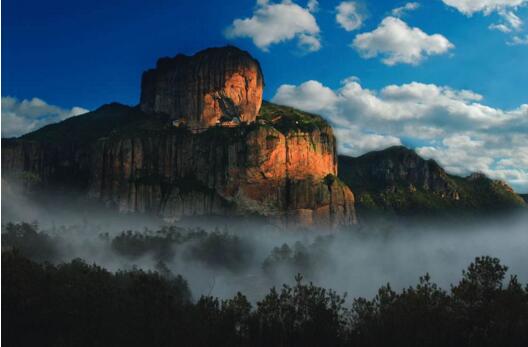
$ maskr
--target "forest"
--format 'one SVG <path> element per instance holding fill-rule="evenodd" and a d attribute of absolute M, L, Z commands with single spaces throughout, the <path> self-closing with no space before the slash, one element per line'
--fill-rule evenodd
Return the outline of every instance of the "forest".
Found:
<path fill-rule="evenodd" d="M 166 229 L 162 232 L 144 233 L 126 231 L 116 236 L 102 235 L 116 251 L 135 257 L 148 250 L 156 252 L 158 261 L 154 270 L 136 268 L 114 271 L 77 259 L 65 262 L 52 259 L 58 250 L 53 237 L 37 230 L 35 224 L 7 224 L 2 235 L 2 342 L 7 346 L 308 346 L 526 346 L 528 342 L 528 285 L 521 283 L 515 275 L 508 275 L 508 267 L 492 256 L 476 257 L 461 274 L 459 280 L 446 289 L 435 284 L 427 273 L 420 277 L 417 284 L 401 289 L 393 289 L 390 284 L 382 285 L 373 297 L 352 297 L 309 281 L 303 272 L 311 268 L 310 250 L 291 250 L 287 245 L 275 248 L 262 264 L 264 272 L 283 261 L 295 263 L 299 271 L 292 284 L 268 288 L 262 297 L 254 301 L 241 291 L 229 298 L 220 298 L 210 295 L 193 295 L 186 279 L 171 272 L 164 262 L 173 250 L 166 244 L 202 240 L 186 250 L 187 256 L 238 271 L 237 264 L 243 264 L 248 251 L 242 239 L 227 233 L 216 231 Z M 220 254 L 232 254 L 224 258 Z"/>

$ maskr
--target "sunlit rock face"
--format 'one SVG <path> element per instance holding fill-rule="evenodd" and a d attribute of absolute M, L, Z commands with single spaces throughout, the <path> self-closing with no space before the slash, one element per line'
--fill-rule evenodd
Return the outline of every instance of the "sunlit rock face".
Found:
<path fill-rule="evenodd" d="M 155 136 L 129 136 L 100 140 L 95 149 L 95 160 L 90 189 L 90 195 L 118 208 L 122 212 L 150 212 L 169 218 L 204 215 L 231 216 L 260 215 L 281 225 L 332 227 L 354 224 L 356 220 L 353 195 L 349 188 L 336 179 L 337 172 L 334 136 L 330 127 L 308 131 L 292 131 L 285 134 L 270 126 L 216 128 L 197 134 L 181 129 L 159 133 Z"/>
<path fill-rule="evenodd" d="M 142 80 L 140 107 L 144 112 L 168 114 L 172 119 L 181 121 L 191 128 L 200 129 L 213 126 L 221 121 L 237 118 L 241 122 L 251 122 L 255 120 L 261 106 L 264 81 L 259 63 L 246 52 L 231 46 L 207 49 L 192 56 L 178 55 L 173 58 L 162 58 L 158 60 L 156 68 L 144 72 Z"/>
<path fill-rule="evenodd" d="M 313 227 L 326 230 L 356 223 L 354 196 L 351 190 L 337 178 L 336 140 L 331 127 L 323 118 L 291 108 L 262 101 L 263 77 L 258 62 L 245 52 L 233 47 L 205 49 L 191 57 L 180 55 L 159 60 L 156 68 L 143 74 L 141 102 L 137 108 L 111 103 L 91 112 L 44 128 L 16 139 L 3 141 L 2 168 L 7 172 L 55 190 L 75 190 L 123 213 L 142 213 L 159 216 L 171 220 L 201 216 L 261 216 L 275 225 Z"/>

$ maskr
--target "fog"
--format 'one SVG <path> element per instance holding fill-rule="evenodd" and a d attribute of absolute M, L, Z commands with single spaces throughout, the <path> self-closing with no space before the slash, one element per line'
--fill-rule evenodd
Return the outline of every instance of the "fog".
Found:
<path fill-rule="evenodd" d="M 310 231 L 290 230 L 253 221 L 220 219 L 176 222 L 177 232 L 183 235 L 197 235 L 180 242 L 167 240 L 169 252 L 161 254 L 157 246 L 131 255 L 128 251 L 129 243 L 119 249 L 116 239 L 123 231 L 132 230 L 145 235 L 167 237 L 158 230 L 169 225 L 160 219 L 117 214 L 87 201 L 56 196 L 28 200 L 19 188 L 2 183 L 2 231 L 9 222 L 37 222 L 41 232 L 50 236 L 57 250 L 50 261 L 62 262 L 80 258 L 89 263 L 95 263 L 111 271 L 139 268 L 147 270 L 160 270 L 160 263 L 173 274 L 181 274 L 188 282 L 194 298 L 207 294 L 227 299 L 240 291 L 253 301 L 260 299 L 274 286 L 292 283 L 296 273 L 301 272 L 305 278 L 320 286 L 333 289 L 340 293 L 346 292 L 349 297 L 373 297 L 380 286 L 390 283 L 394 290 L 417 284 L 419 276 L 429 273 L 434 281 L 446 290 L 461 278 L 461 273 L 476 256 L 488 255 L 499 258 L 522 283 L 528 283 L 528 214 L 518 214 L 507 217 L 455 224 L 424 223 L 419 225 L 365 225 L 342 231 L 316 230 Z"/>

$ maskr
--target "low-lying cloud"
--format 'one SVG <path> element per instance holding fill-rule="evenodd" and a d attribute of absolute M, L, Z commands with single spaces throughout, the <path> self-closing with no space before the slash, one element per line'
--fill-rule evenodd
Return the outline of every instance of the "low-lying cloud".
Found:
<path fill-rule="evenodd" d="M 395 290 L 416 284 L 419 276 L 429 273 L 434 281 L 446 289 L 460 279 L 461 272 L 476 256 L 489 255 L 499 258 L 523 282 L 528 282 L 528 253 L 525 248 L 528 243 L 527 214 L 455 224 L 426 223 L 401 225 L 384 223 L 363 225 L 332 233 L 327 230 L 302 231 L 249 221 L 234 222 L 232 218 L 220 221 L 203 217 L 193 222 L 181 222 L 173 229 L 162 229 L 165 224 L 158 219 L 139 215 L 121 215 L 100 205 L 95 209 L 86 202 L 58 193 L 48 196 L 25 196 L 25 191 L 3 177 L 2 188 L 2 232 L 8 222 L 39 222 L 41 228 L 48 236 L 30 234 L 27 238 L 14 237 L 17 241 L 5 246 L 23 245 L 22 253 L 39 261 L 67 262 L 78 257 L 112 271 L 140 268 L 147 270 L 167 270 L 174 275 L 181 274 L 189 283 L 194 299 L 207 294 L 229 299 L 240 291 L 253 301 L 261 299 L 271 287 L 293 282 L 296 273 L 302 273 L 306 279 L 320 286 L 348 293 L 349 297 L 374 296 L 379 287 L 389 282 Z"/>

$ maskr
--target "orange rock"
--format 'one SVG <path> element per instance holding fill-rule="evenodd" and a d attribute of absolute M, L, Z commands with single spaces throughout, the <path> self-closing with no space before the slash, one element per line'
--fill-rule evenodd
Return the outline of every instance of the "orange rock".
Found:
<path fill-rule="evenodd" d="M 192 129 L 200 130 L 215 125 L 224 119 L 238 118 L 242 122 L 254 122 L 262 103 L 262 95 L 264 83 L 263 77 L 259 63 L 246 52 L 231 46 L 207 49 L 192 56 L 179 55 L 173 58 L 163 58 L 159 60 L 155 69 L 149 70 L 143 73 L 140 106 L 143 111 L 149 113 L 160 113 L 169 115 L 171 119 L 180 120 Z"/>

